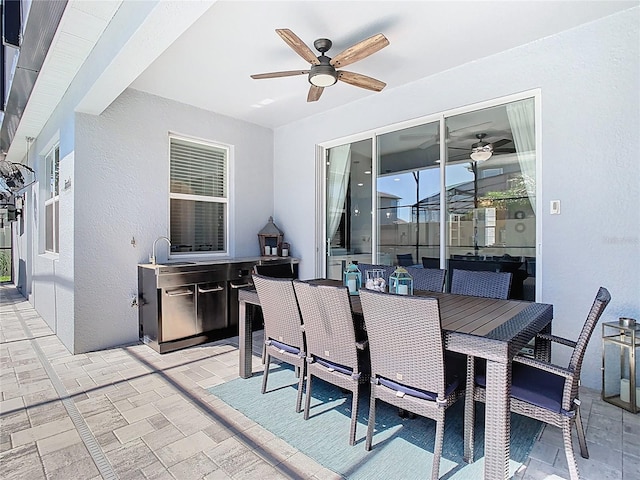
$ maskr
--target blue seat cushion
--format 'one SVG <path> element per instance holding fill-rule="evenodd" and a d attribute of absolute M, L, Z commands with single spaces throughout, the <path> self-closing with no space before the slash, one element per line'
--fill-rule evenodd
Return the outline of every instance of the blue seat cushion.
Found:
<path fill-rule="evenodd" d="M 267 343 L 281 350 L 294 354 L 298 354 L 300 353 L 300 349 L 272 339 L 268 339 Z"/>
<path fill-rule="evenodd" d="M 511 396 L 520 400 L 548 410 L 557 413 L 563 413 L 562 406 L 562 398 L 565 380 L 563 377 L 526 365 L 514 362 L 512 369 L 512 379 Z M 483 363 L 477 366 L 480 370 L 476 375 L 476 384 L 482 387 L 486 388 L 486 376 Z"/>
<path fill-rule="evenodd" d="M 378 377 L 379 383 L 394 390 L 402 392 L 407 395 L 431 401 L 435 401 L 437 398 L 437 394 L 429 391 L 422 390 L 398 383 L 383 377 Z M 445 396 L 449 395 L 459 386 L 459 382 L 456 377 L 453 382 L 448 384 L 445 391 Z"/>
<path fill-rule="evenodd" d="M 326 360 L 318 357 L 316 357 L 315 360 L 318 363 L 326 367 L 347 375 L 353 375 L 353 369 Z"/>

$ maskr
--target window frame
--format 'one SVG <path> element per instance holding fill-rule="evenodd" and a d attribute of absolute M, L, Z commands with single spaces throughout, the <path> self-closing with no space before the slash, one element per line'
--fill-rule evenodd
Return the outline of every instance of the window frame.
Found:
<path fill-rule="evenodd" d="M 60 167 L 60 143 L 55 143 L 44 157 L 45 173 L 48 184 L 46 189 L 47 197 L 44 202 L 44 252 L 50 254 L 59 255 L 60 240 L 59 231 L 60 183 L 59 179 Z M 51 222 L 52 235 L 51 244 L 51 249 L 48 243 L 48 208 L 51 208 L 51 213 L 52 217 Z"/>
<path fill-rule="evenodd" d="M 207 202 L 225 205 L 224 232 L 224 250 L 216 251 L 195 251 L 177 252 L 169 250 L 169 259 L 182 259 L 207 257 L 211 258 L 232 256 L 232 248 L 230 244 L 232 225 L 232 192 L 231 165 L 233 154 L 233 146 L 223 143 L 176 133 L 170 132 L 168 136 L 168 183 L 167 224 L 168 238 L 171 238 L 171 200 L 183 200 L 197 202 Z M 225 151 L 224 180 L 223 187 L 226 197 L 219 197 L 180 193 L 172 193 L 171 188 L 172 179 L 171 174 L 172 140 L 190 143 L 218 149 Z"/>

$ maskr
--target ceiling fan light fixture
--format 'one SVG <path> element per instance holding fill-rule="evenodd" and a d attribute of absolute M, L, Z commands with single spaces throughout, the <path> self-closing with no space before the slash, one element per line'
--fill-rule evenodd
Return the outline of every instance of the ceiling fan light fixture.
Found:
<path fill-rule="evenodd" d="M 337 82 L 337 73 L 333 67 L 323 68 L 325 66 L 315 66 L 309 74 L 309 82 L 313 85 L 319 87 L 327 87 L 333 85 Z"/>
<path fill-rule="evenodd" d="M 471 150 L 470 158 L 476 162 L 485 161 L 492 157 L 493 151 L 493 144 L 483 141 L 483 139 L 487 134 L 483 133 L 475 135 L 479 140 L 478 142 L 473 144 Z"/>
<path fill-rule="evenodd" d="M 479 162 L 480 161 L 485 161 L 492 157 L 493 151 L 491 144 L 487 144 L 482 146 L 474 147 L 470 156 L 472 160 Z"/>

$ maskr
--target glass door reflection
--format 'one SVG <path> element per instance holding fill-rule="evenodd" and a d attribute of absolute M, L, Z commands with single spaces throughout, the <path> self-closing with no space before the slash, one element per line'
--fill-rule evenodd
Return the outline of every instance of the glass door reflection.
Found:
<path fill-rule="evenodd" d="M 425 199 L 438 194 L 440 182 L 439 164 L 440 148 L 439 121 L 378 135 L 378 161 L 377 190 L 378 212 L 378 262 L 383 264 L 409 266 L 422 264 L 422 257 L 439 262 L 440 234 L 440 202 L 426 202 Z"/>
<path fill-rule="evenodd" d="M 352 261 L 371 263 L 372 255 L 372 212 L 373 208 L 372 195 L 372 139 L 360 141 L 326 149 L 326 239 L 327 245 L 326 278 L 341 280 L 345 265 Z"/>

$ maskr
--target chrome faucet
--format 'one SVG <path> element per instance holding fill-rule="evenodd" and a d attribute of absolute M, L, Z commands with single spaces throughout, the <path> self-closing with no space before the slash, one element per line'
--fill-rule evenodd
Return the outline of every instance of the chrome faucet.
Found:
<path fill-rule="evenodd" d="M 154 241 L 152 249 L 152 256 L 149 257 L 149 260 L 152 265 L 156 265 L 156 250 L 157 242 L 160 240 L 164 239 L 167 243 L 169 247 L 169 251 L 170 253 L 171 243 L 169 238 L 165 236 L 160 236 Z"/>

